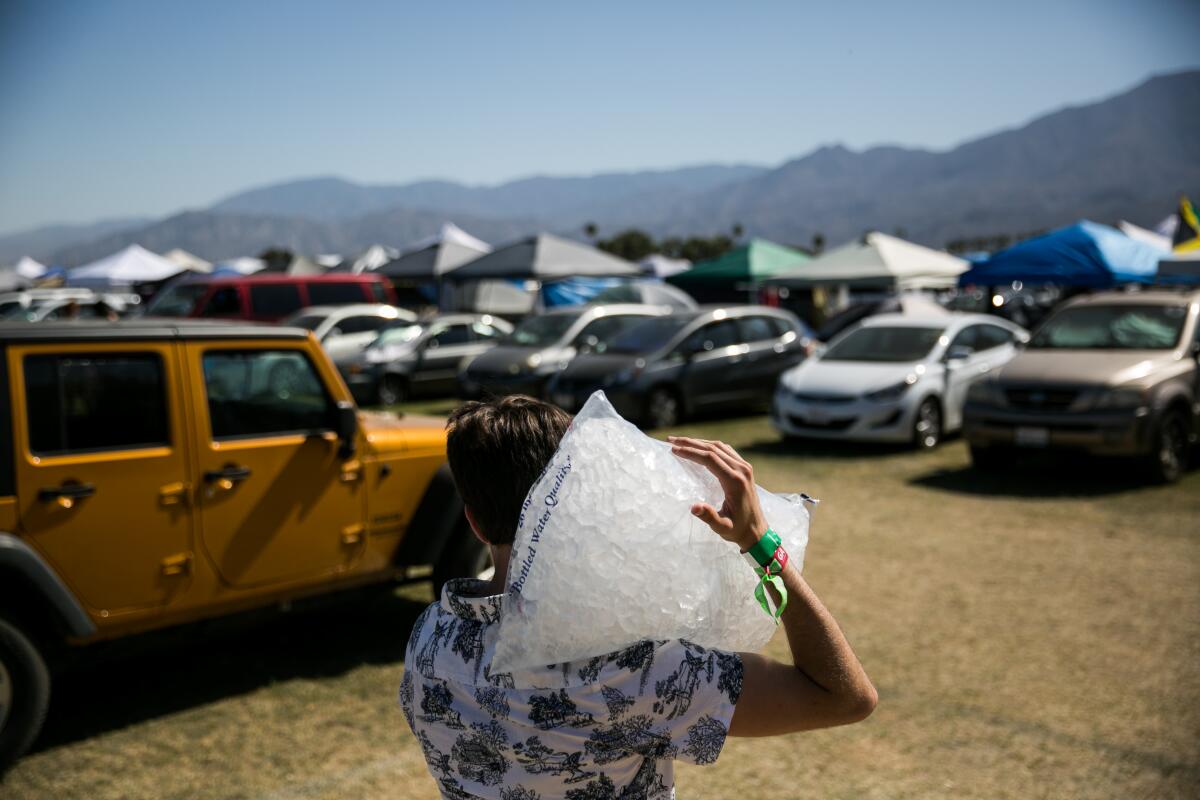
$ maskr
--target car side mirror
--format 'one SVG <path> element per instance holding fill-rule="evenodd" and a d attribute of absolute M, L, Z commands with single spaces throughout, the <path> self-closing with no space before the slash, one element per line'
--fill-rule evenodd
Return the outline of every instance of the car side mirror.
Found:
<path fill-rule="evenodd" d="M 357 409 L 353 402 L 347 401 L 339 401 L 336 406 L 335 429 L 340 445 L 338 454 L 341 459 L 348 459 L 354 455 L 356 448 L 356 441 L 358 430 L 358 422 Z"/>
<path fill-rule="evenodd" d="M 972 348 L 960 345 L 950 347 L 947 352 L 944 359 L 947 362 L 963 361 L 970 357 L 975 352 Z"/>
<path fill-rule="evenodd" d="M 343 335 L 343 331 L 338 327 L 334 327 L 327 332 L 323 338 L 325 340 L 334 338 Z"/>
<path fill-rule="evenodd" d="M 437 349 L 440 345 L 439 340 L 431 337 L 424 342 L 421 349 L 424 350 L 433 350 Z"/>

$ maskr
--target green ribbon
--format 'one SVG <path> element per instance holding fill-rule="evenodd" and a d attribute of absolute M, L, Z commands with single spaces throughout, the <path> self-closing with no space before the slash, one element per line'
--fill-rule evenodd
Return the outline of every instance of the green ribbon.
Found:
<path fill-rule="evenodd" d="M 788 600 L 788 593 L 781 577 L 782 567 L 777 560 L 772 559 L 767 568 L 755 568 L 759 579 L 754 591 L 754 596 L 765 613 L 772 617 L 775 624 L 779 624 L 780 618 L 786 607 Z M 780 602 L 777 608 L 772 612 L 766 590 L 768 582 L 772 585 L 780 596 Z"/>

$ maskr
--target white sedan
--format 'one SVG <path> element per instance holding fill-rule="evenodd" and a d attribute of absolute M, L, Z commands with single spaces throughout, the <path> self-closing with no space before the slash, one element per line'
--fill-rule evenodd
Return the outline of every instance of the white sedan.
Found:
<path fill-rule="evenodd" d="M 350 356 L 361 351 L 376 338 L 383 329 L 398 322 L 416 322 L 417 317 L 413 312 L 385 304 L 352 304 L 340 306 L 313 306 L 299 310 L 279 323 L 285 326 L 301 327 L 312 331 L 330 357 L 335 360 Z"/>
<path fill-rule="evenodd" d="M 784 436 L 888 442 L 910 442 L 918 448 L 934 448 L 945 434 L 960 428 L 966 392 L 972 383 L 1011 360 L 1028 337 L 1027 331 L 1005 320 L 982 314 L 907 315 L 889 314 L 871 317 L 832 340 L 825 351 L 782 374 L 772 404 L 771 422 Z"/>

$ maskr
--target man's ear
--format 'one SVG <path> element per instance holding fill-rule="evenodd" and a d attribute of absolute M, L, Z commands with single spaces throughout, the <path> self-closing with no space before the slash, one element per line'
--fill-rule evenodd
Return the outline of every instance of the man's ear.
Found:
<path fill-rule="evenodd" d="M 490 546 L 490 543 L 487 539 L 481 532 L 480 528 L 473 514 L 472 509 L 468 506 L 464 506 L 464 513 L 475 537 L 484 544 Z"/>

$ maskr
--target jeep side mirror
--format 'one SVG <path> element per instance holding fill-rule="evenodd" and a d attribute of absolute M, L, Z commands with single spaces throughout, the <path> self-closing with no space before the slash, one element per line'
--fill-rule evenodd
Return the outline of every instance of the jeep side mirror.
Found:
<path fill-rule="evenodd" d="M 346 460 L 355 454 L 358 426 L 357 409 L 353 402 L 347 401 L 339 401 L 336 406 L 335 431 L 340 443 L 339 452 L 339 457 Z"/>

